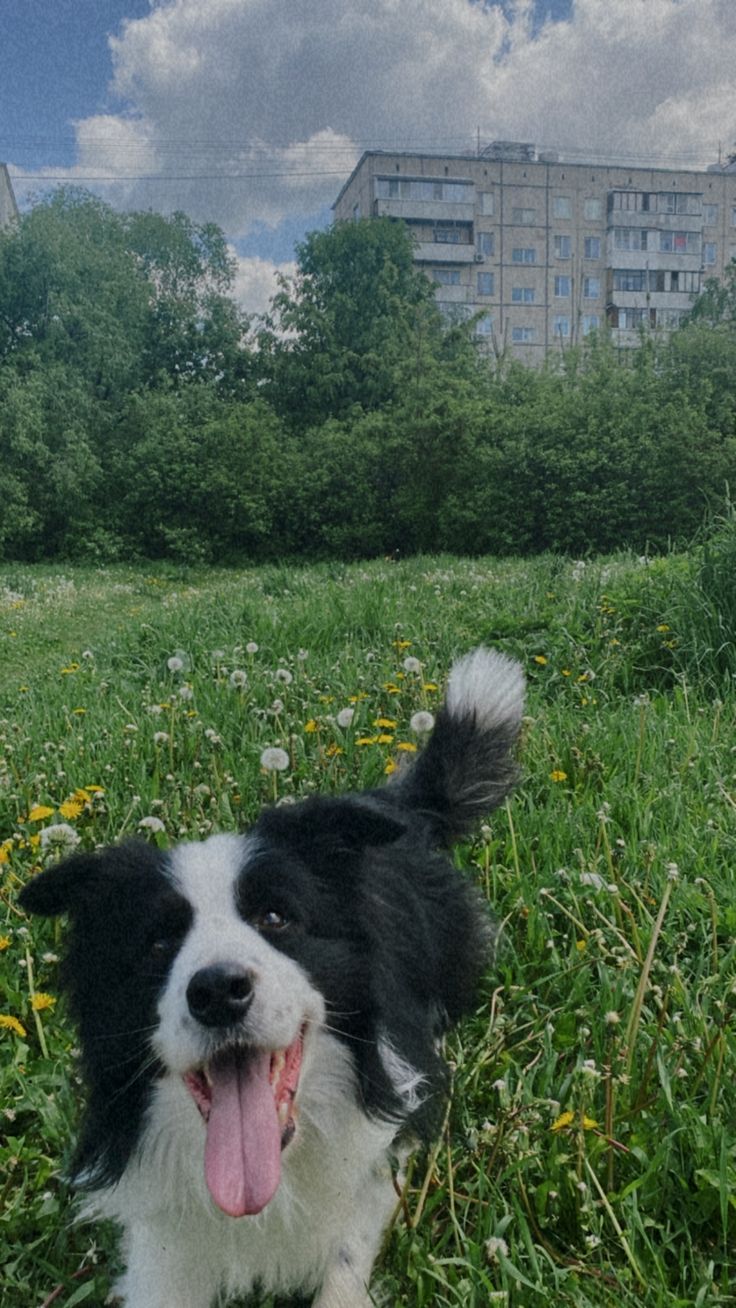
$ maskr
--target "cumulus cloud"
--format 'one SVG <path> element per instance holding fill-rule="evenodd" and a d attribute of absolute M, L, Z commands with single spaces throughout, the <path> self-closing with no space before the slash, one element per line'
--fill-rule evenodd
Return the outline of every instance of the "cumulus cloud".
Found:
<path fill-rule="evenodd" d="M 196 220 L 217 220 L 241 250 L 248 235 L 329 205 L 365 147 L 434 148 L 452 151 L 472 148 L 477 126 L 484 140 L 501 137 L 529 140 L 545 147 L 647 159 L 672 158 L 698 167 L 713 160 L 719 138 L 728 147 L 736 136 L 736 4 L 731 0 L 575 0 L 568 21 L 539 21 L 547 6 L 527 0 L 397 0 L 153 0 L 150 14 L 127 22 L 110 41 L 113 63 L 111 94 L 122 110 L 77 122 L 78 161 L 68 179 L 103 178 L 99 193 L 119 205 L 187 210 Z M 242 270 L 241 285 L 254 293 L 272 275 L 254 262 Z"/>
<path fill-rule="evenodd" d="M 296 271 L 296 265 L 293 261 L 277 264 L 257 256 L 243 256 L 231 248 L 231 253 L 236 261 L 236 271 L 233 289 L 234 297 L 248 314 L 263 314 L 268 310 L 272 297 L 279 288 L 279 276 L 290 278 L 294 276 Z"/>

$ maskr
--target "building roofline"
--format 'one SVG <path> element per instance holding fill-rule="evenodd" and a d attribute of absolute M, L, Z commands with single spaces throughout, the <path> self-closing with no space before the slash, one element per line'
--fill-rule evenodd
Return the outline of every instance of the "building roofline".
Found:
<path fill-rule="evenodd" d="M 537 158 L 530 160 L 519 160 L 500 158 L 469 152 L 415 151 L 380 149 L 369 149 L 362 153 L 331 207 L 333 212 L 366 160 L 380 157 L 408 159 L 447 159 L 463 161 L 524 164 L 528 166 L 583 168 L 594 168 L 627 170 L 634 172 L 662 173 L 666 174 L 683 173 L 698 177 L 728 176 L 732 170 L 725 166 L 710 165 L 700 168 L 692 168 L 654 164 L 635 164 L 600 158 L 587 160 L 569 160 L 562 157 L 556 160 Z"/>

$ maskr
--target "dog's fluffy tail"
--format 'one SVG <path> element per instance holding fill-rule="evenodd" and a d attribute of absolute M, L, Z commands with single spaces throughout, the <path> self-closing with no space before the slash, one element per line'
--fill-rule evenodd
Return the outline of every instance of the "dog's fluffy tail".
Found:
<path fill-rule="evenodd" d="M 518 770 L 512 753 L 519 734 L 524 704 L 524 676 L 520 664 L 498 652 L 480 646 L 456 662 L 451 669 L 444 701 L 427 746 L 408 770 L 399 774 L 394 785 L 395 798 L 430 821 L 440 842 L 449 844 L 466 834 L 479 819 L 501 804 L 517 780 Z"/>

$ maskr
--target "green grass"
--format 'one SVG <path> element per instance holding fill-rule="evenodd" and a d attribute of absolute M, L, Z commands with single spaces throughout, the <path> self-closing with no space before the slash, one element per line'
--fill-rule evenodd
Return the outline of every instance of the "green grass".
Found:
<path fill-rule="evenodd" d="M 645 563 L 623 556 L 578 566 L 548 556 L 532 562 L 419 559 L 404 563 L 224 571 L 155 567 L 105 570 L 8 567 L 0 579 L 0 937 L 0 1012 L 20 1025 L 0 1028 L 0 1132 L 2 1136 L 0 1263 L 7 1308 L 39 1308 L 51 1295 L 56 1308 L 103 1304 L 116 1260 L 114 1232 L 102 1227 L 67 1227 L 72 1205 L 61 1175 L 81 1091 L 62 998 L 34 1012 L 32 993 L 57 997 L 62 925 L 26 921 L 15 903 L 20 886 L 49 857 L 37 839 L 44 828 L 66 821 L 87 848 L 135 833 L 146 816 L 162 820 L 161 844 L 247 825 L 264 801 L 378 783 L 402 744 L 415 744 L 408 720 L 419 707 L 434 707 L 453 656 L 482 641 L 520 657 L 530 679 L 521 786 L 512 801 L 456 858 L 484 890 L 504 930 L 477 1014 L 450 1041 L 455 1090 L 446 1131 L 429 1157 L 418 1157 L 374 1281 L 376 1303 L 416 1308 L 667 1306 L 736 1304 L 736 894 L 736 777 L 733 633 L 720 600 L 716 545 L 709 553 Z M 292 761 L 287 773 L 265 775 L 258 760 L 266 745 L 285 746 Z M 351 702 L 356 714 L 349 729 L 336 726 L 336 714 Z M 403 671 L 407 653 L 422 660 L 422 675 Z M 64 815 L 59 808 L 86 786 L 86 797 Z M 234 670 L 247 672 L 245 689 L 230 682 Z"/>

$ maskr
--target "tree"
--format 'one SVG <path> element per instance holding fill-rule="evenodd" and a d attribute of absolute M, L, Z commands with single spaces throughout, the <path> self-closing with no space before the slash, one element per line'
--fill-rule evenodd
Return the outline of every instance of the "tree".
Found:
<path fill-rule="evenodd" d="M 370 413 L 396 398 L 421 341 L 431 342 L 431 353 L 441 352 L 443 333 L 430 282 L 414 265 L 411 240 L 404 225 L 386 218 L 334 225 L 330 230 L 310 233 L 297 249 L 298 267 L 294 280 L 284 281 L 258 337 L 266 394 L 276 409 L 301 431 L 330 418 L 346 418 L 352 410 Z"/>

